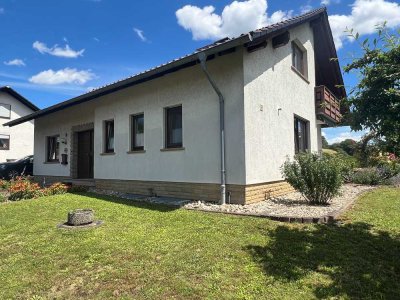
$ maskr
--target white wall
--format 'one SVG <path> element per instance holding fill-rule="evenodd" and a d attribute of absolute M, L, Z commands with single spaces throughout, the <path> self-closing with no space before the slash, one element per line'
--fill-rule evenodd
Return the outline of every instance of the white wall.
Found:
<path fill-rule="evenodd" d="M 246 150 L 245 154 L 246 166 L 246 183 L 249 184 L 281 180 L 280 168 L 287 156 L 291 157 L 295 154 L 294 143 L 294 114 L 310 121 L 310 133 L 311 151 L 318 151 L 318 144 L 314 94 L 315 80 L 315 70 L 313 46 L 314 42 L 312 30 L 308 23 L 290 30 L 290 40 L 298 39 L 307 50 L 308 70 L 308 83 L 292 70 L 291 42 L 280 48 L 274 49 L 270 40 L 266 48 L 252 53 L 244 52 L 244 97 Z"/>
<path fill-rule="evenodd" d="M 11 119 L 0 118 L 0 134 L 10 135 L 10 150 L 0 150 L 0 162 L 4 162 L 7 160 L 19 159 L 25 156 L 33 154 L 34 134 L 34 121 L 23 123 L 13 127 L 4 126 L 2 125 L 10 121 L 32 113 L 33 111 L 9 94 L 4 92 L 0 92 L 0 103 L 7 104 L 11 105 Z"/>
<path fill-rule="evenodd" d="M 66 144 L 60 142 L 60 157 L 62 153 L 68 154 L 68 158 L 69 164 L 71 159 L 71 130 L 72 126 L 85 124 L 94 122 L 94 111 L 95 103 L 89 103 L 87 104 L 73 107 L 36 119 L 35 128 L 34 162 L 34 175 L 66 176 L 70 176 L 70 164 L 66 165 L 62 165 L 59 163 L 46 163 L 46 138 L 49 136 L 59 135 L 61 139 L 66 140 Z"/>
<path fill-rule="evenodd" d="M 220 183 L 219 101 L 217 96 L 202 72 L 199 64 L 160 78 L 107 95 L 85 104 L 70 108 L 39 119 L 36 123 L 35 165 L 33 174 L 40 175 L 70 176 L 70 168 L 59 164 L 44 164 L 46 136 L 57 134 L 63 135 L 68 132 L 72 126 L 90 122 L 95 122 L 94 167 L 94 178 L 105 179 L 120 179 L 211 183 Z M 209 71 L 226 97 L 226 133 L 227 149 L 226 153 L 227 169 L 227 182 L 233 184 L 245 184 L 244 153 L 243 76 L 242 50 L 233 53 L 208 62 Z M 164 144 L 164 107 L 182 104 L 183 114 L 183 151 L 160 151 Z M 145 153 L 128 154 L 129 146 L 129 115 L 144 112 L 145 140 Z M 115 155 L 100 155 L 103 151 L 103 120 L 115 119 Z"/>

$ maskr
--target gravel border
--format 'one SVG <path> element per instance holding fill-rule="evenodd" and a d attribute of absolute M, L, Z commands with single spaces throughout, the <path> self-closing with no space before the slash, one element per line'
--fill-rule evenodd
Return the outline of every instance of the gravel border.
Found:
<path fill-rule="evenodd" d="M 299 192 L 295 192 L 282 196 L 273 198 L 253 204 L 243 205 L 232 205 L 234 204 L 221 205 L 198 201 L 189 203 L 183 206 L 185 209 L 228 214 L 243 216 L 248 216 L 261 217 L 283 222 L 298 223 L 330 223 L 335 221 L 342 213 L 348 209 L 361 194 L 376 187 L 362 185 L 346 184 L 341 189 L 341 194 L 333 199 L 329 205 L 325 206 L 319 206 L 309 205 Z"/>

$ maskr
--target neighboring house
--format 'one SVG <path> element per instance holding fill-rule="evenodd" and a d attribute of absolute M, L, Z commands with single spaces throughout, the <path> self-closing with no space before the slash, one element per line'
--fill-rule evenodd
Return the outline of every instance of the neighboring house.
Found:
<path fill-rule="evenodd" d="M 40 109 L 37 107 L 10 87 L 5 86 L 0 88 L 0 162 L 11 161 L 22 158 L 25 156 L 33 154 L 34 140 L 34 121 L 32 120 L 14 127 L 2 126 L 6 123 L 11 121 L 33 113 Z"/>
<path fill-rule="evenodd" d="M 133 193 L 218 201 L 225 199 L 234 203 L 250 203 L 290 191 L 291 187 L 282 180 L 280 169 L 285 159 L 300 151 L 321 151 L 321 127 L 332 125 L 339 121 L 340 115 L 337 98 L 346 96 L 338 62 L 330 59 L 337 57 L 326 11 L 322 8 L 291 19 L 230 39 L 224 39 L 202 48 L 189 55 L 42 110 L 7 124 L 12 126 L 35 119 L 35 152 L 34 173 L 36 180 L 41 181 L 45 178 L 47 183 L 75 178 L 94 178 L 95 187 Z"/>

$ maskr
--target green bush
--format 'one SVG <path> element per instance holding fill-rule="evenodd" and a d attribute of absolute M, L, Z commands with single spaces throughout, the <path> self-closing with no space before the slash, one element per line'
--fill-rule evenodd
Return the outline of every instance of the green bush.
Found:
<path fill-rule="evenodd" d="M 358 184 L 373 185 L 385 184 L 389 184 L 389 179 L 399 174 L 400 172 L 400 166 L 398 163 L 386 162 L 381 162 L 378 166 L 374 167 L 360 169 L 356 169 L 353 173 L 351 177 L 351 182 Z"/>
<path fill-rule="evenodd" d="M 282 173 L 286 181 L 293 186 L 296 190 L 300 192 L 310 204 L 325 205 L 334 197 L 339 194 L 339 191 L 343 181 L 341 174 L 341 166 L 337 164 L 337 160 L 328 156 L 320 157 L 318 154 L 304 153 L 295 156 L 293 161 L 287 160 L 282 167 Z"/>
<path fill-rule="evenodd" d="M 339 167 L 343 180 L 343 181 L 347 183 L 352 181 L 352 176 L 355 168 L 359 167 L 359 163 L 357 159 L 354 157 L 347 154 L 340 153 L 332 154 L 324 153 L 323 155 L 327 157 L 328 158 L 333 159 Z"/>
<path fill-rule="evenodd" d="M 352 176 L 352 182 L 357 184 L 370 185 L 378 185 L 384 183 L 385 179 L 382 176 L 377 168 L 365 168 L 361 169 L 355 170 Z"/>

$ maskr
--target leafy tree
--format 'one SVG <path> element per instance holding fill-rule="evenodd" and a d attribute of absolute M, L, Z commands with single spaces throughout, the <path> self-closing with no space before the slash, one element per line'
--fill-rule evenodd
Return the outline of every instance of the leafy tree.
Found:
<path fill-rule="evenodd" d="M 335 143 L 330 146 L 331 149 L 338 151 L 343 150 L 346 154 L 350 155 L 354 155 L 355 152 L 357 148 L 357 142 L 351 139 L 347 139 L 339 143 Z"/>
<path fill-rule="evenodd" d="M 330 147 L 329 146 L 328 142 L 325 137 L 326 136 L 321 136 L 322 146 L 322 148 L 326 149 Z"/>
<path fill-rule="evenodd" d="M 391 31 L 384 24 L 377 27 L 377 38 L 373 40 L 372 46 L 368 39 L 360 43 L 358 33 L 354 34 L 352 30 L 348 34 L 358 41 L 362 51 L 362 57 L 356 58 L 344 68 L 345 72 L 357 71 L 360 76 L 360 80 L 343 104 L 351 108 L 346 118 L 353 130 L 360 130 L 368 128 L 380 142 L 381 150 L 390 152 L 400 155 L 400 30 L 395 32 Z"/>

